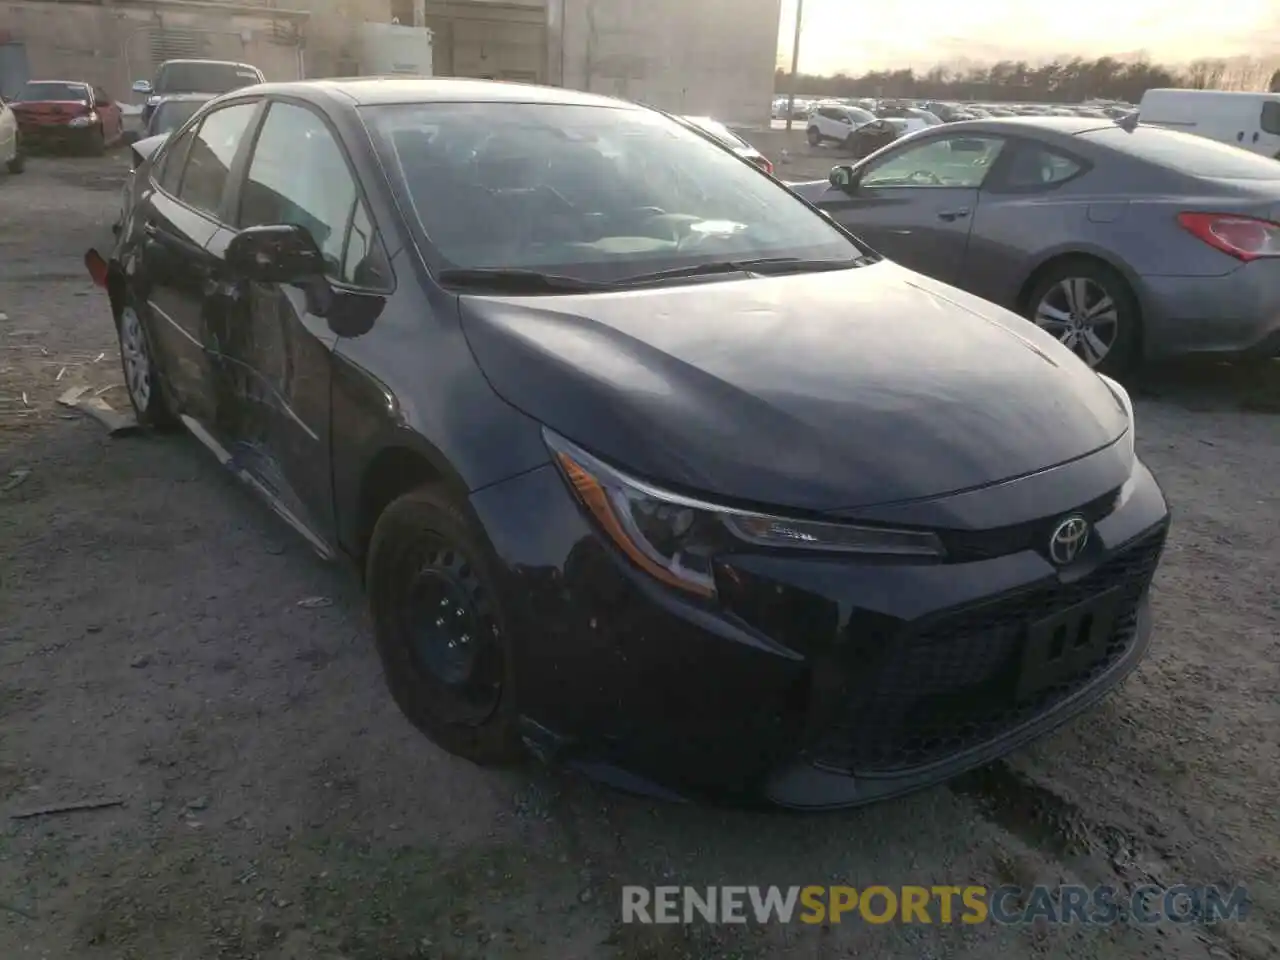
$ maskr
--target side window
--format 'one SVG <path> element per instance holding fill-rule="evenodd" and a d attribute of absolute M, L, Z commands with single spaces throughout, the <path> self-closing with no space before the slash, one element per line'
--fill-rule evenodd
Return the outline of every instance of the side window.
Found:
<path fill-rule="evenodd" d="M 101 87 L 94 86 L 93 89 L 93 93 L 96 105 L 101 106 L 107 106 L 111 105 L 111 98 L 105 93 Z"/>
<path fill-rule="evenodd" d="M 1280 101 L 1271 100 L 1264 103 L 1261 114 L 1260 125 L 1263 132 L 1274 135 L 1280 135 Z"/>
<path fill-rule="evenodd" d="M 335 138 L 320 116 L 307 108 L 277 101 L 270 107 L 258 139 L 242 193 L 238 222 L 239 227 L 267 224 L 291 224 L 308 228 L 324 256 L 332 279 L 343 279 L 346 233 L 356 205 L 357 193 L 355 182 Z"/>
<path fill-rule="evenodd" d="M 1074 178 L 1084 168 L 1076 160 L 1038 145 L 1027 144 L 1017 148 L 1004 178 L 1006 187 L 1017 189 L 1047 188 Z"/>
<path fill-rule="evenodd" d="M 221 204 L 230 166 L 257 107 L 256 101 L 236 104 L 219 109 L 207 115 L 197 129 L 188 149 L 186 166 L 177 195 L 184 202 L 195 208 L 216 215 Z"/>
<path fill-rule="evenodd" d="M 194 130 L 190 130 L 176 141 L 166 145 L 165 155 L 160 159 L 159 166 L 154 175 L 157 184 L 167 193 L 176 196 L 181 182 L 187 151 L 194 136 Z"/>
<path fill-rule="evenodd" d="M 859 187 L 870 188 L 933 187 L 957 187 L 974 189 L 980 187 L 1005 145 L 1005 140 L 995 137 L 943 137 L 912 145 L 886 158 L 867 169 L 859 182 Z"/>
<path fill-rule="evenodd" d="M 381 290 L 390 286 L 390 270 L 385 261 L 381 246 L 376 239 L 375 230 L 364 203 L 357 200 L 349 227 L 340 280 L 357 286 Z"/>

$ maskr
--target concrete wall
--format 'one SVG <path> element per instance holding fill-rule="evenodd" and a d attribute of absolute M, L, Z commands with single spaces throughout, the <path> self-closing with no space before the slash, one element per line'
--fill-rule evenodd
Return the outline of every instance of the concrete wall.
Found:
<path fill-rule="evenodd" d="M 518 80 L 528 82 L 548 82 L 546 71 L 546 20 L 542 0 L 428 0 L 425 5 L 425 23 L 434 33 L 433 61 L 437 75 Z"/>
<path fill-rule="evenodd" d="M 711 115 L 728 122 L 768 123 L 772 98 L 781 0 L 547 0 L 553 35 L 561 24 L 562 38 L 548 43 L 552 71 L 565 86 L 637 100 L 666 110 L 693 115 Z"/>

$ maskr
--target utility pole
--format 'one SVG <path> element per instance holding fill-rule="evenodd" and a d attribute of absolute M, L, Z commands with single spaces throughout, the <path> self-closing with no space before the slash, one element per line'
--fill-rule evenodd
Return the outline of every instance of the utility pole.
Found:
<path fill-rule="evenodd" d="M 797 5 L 792 59 L 786 122 L 786 130 L 790 133 L 792 129 L 798 70 L 798 66 L 802 29 L 804 0 L 797 0 Z"/>

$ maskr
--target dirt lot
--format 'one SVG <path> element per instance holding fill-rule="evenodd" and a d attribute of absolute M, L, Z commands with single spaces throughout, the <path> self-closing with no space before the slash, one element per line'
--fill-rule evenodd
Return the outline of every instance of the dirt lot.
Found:
<path fill-rule="evenodd" d="M 443 754 L 408 728 L 385 695 L 356 585 L 343 571 L 327 567 L 185 436 L 108 437 L 102 427 L 54 404 L 68 384 L 107 388 L 120 379 L 106 302 L 84 278 L 79 258 L 90 236 L 107 227 L 126 167 L 119 158 L 34 160 L 25 175 L 0 183 L 0 607 L 0 957 L 315 960 L 406 960 L 417 957 L 675 958 L 840 957 L 1271 957 L 1280 955 L 1280 603 L 1277 599 L 1280 418 L 1249 409 L 1276 371 L 1205 366 L 1151 377 L 1138 404 L 1140 451 L 1161 478 L 1177 515 L 1154 594 L 1156 637 L 1151 656 L 1116 696 L 1048 740 L 959 783 L 862 811 L 807 817 L 664 805 L 620 795 L 555 770 L 482 771 Z M 1071 882 L 1249 885 L 1253 909 L 1243 925 L 1135 927 L 870 926 L 855 922 L 829 928 L 621 927 L 618 888 L 623 883 L 1029 884 Z M 13 814 L 84 798 L 121 799 L 121 806 L 15 820 Z"/>

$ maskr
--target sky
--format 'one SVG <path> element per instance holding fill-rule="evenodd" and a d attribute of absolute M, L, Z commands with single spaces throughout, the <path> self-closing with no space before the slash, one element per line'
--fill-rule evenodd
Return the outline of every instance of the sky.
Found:
<path fill-rule="evenodd" d="M 918 69 L 965 59 L 984 63 L 1013 58 L 1034 61 L 1061 55 L 1093 56 L 1146 54 L 1153 60 L 1179 64 L 1199 57 L 1280 56 L 1280 0 L 1223 0 L 1177 4 L 1162 0 L 1051 0 L 1039 3 L 1017 0 L 893 0 L 884 3 L 861 0 L 805 0 L 800 62 L 801 72 L 858 74 L 870 70 L 911 66 Z M 782 0 L 778 63 L 789 70 L 797 0 Z"/>

